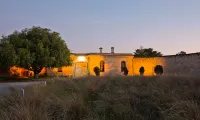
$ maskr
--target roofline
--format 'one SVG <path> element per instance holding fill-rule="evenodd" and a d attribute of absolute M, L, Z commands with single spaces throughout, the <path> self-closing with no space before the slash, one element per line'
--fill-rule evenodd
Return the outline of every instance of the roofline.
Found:
<path fill-rule="evenodd" d="M 133 56 L 133 54 L 131 53 L 72 53 L 70 54 L 79 55 L 97 55 L 110 56 L 114 56 L 112 55 L 117 56 Z"/>
<path fill-rule="evenodd" d="M 150 57 L 145 57 L 148 58 L 156 58 L 169 57 L 180 57 L 189 56 L 196 55 L 200 55 L 200 52 L 195 52 L 197 53 L 191 53 L 185 54 L 175 55 L 177 54 L 173 55 L 166 55 L 162 56 Z M 136 58 L 145 58 L 143 57 L 133 57 Z"/>
<path fill-rule="evenodd" d="M 135 56 L 131 53 L 72 53 L 70 54 L 79 55 L 96 55 L 111 56 L 133 56 L 133 57 Z M 175 55 L 177 54 L 173 55 L 168 55 L 153 57 L 145 57 L 148 58 L 153 58 L 168 57 L 174 57 L 185 56 L 200 55 L 200 52 L 195 52 L 197 53 L 191 53 L 185 54 Z M 143 57 L 134 57 L 137 58 L 145 58 Z"/>
<path fill-rule="evenodd" d="M 196 55 L 200 55 L 200 52 L 198 52 L 194 53 L 183 54 L 175 55 L 177 54 L 173 55 L 169 55 L 161 56 L 159 57 L 171 57 L 184 56 L 189 56 Z"/>

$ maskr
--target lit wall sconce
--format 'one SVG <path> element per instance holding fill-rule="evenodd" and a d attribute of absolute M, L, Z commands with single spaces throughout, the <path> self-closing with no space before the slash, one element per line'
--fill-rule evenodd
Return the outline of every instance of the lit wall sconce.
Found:
<path fill-rule="evenodd" d="M 85 62 L 86 60 L 85 56 L 78 56 L 77 60 L 79 61 L 77 62 Z"/>

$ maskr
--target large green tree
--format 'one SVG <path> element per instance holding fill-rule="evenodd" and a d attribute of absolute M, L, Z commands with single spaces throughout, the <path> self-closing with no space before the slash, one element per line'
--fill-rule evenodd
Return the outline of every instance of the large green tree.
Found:
<path fill-rule="evenodd" d="M 135 50 L 134 55 L 134 57 L 157 57 L 162 56 L 162 53 L 154 50 L 153 48 L 144 48 L 141 46 L 140 48 Z"/>
<path fill-rule="evenodd" d="M 26 28 L 20 31 L 15 31 L 11 34 L 7 36 L 3 36 L 0 40 L 0 68 L 3 69 L 9 69 L 10 67 L 16 65 L 14 66 L 22 67 L 29 70 L 33 71 L 36 79 L 43 68 L 44 67 L 56 67 L 67 66 L 71 64 L 70 55 L 70 51 L 67 46 L 65 42 L 61 37 L 59 33 L 50 30 L 50 29 L 33 26 L 32 28 Z"/>

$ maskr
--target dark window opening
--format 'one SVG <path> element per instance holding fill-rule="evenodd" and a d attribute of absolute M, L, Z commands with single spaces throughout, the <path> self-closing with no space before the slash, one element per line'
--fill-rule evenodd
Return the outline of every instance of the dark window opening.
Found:
<path fill-rule="evenodd" d="M 157 65 L 154 69 L 154 71 L 156 74 L 157 75 L 162 75 L 163 73 L 163 67 L 161 65 Z"/>
<path fill-rule="evenodd" d="M 124 72 L 126 68 L 126 63 L 127 62 L 123 61 L 121 63 L 121 72 Z"/>
<path fill-rule="evenodd" d="M 101 62 L 100 60 L 100 72 L 104 72 L 105 68 L 104 70 L 105 64 L 106 63 L 102 60 Z"/>

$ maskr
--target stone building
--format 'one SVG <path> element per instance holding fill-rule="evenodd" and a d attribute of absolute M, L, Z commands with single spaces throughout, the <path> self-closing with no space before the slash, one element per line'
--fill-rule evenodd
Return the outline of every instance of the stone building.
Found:
<path fill-rule="evenodd" d="M 156 71 L 161 71 L 162 75 L 185 75 L 200 76 L 200 55 L 199 53 L 195 53 L 183 55 L 174 55 L 158 57 L 146 58 L 134 58 L 133 54 L 131 53 L 115 53 L 114 47 L 111 47 L 111 49 L 109 53 L 107 53 L 103 52 L 103 48 L 99 48 L 99 52 L 97 53 L 75 53 L 71 54 L 71 58 L 73 62 L 72 66 L 64 66 L 60 68 L 43 68 L 43 69 L 40 73 L 40 75 L 47 75 L 68 76 L 72 76 L 76 77 L 89 76 L 95 75 L 93 68 L 97 66 L 101 69 L 100 76 L 124 75 L 124 70 L 125 66 L 128 70 L 128 76 L 132 76 L 141 75 L 140 70 L 143 66 L 144 70 L 143 76 L 152 76 L 156 75 Z M 11 67 L 11 74 L 16 73 L 20 76 L 28 76 L 33 75 L 33 73 L 22 68 Z M 160 67 L 160 69 L 156 70 L 157 67 Z"/>
<path fill-rule="evenodd" d="M 46 70 L 48 75 L 56 73 L 64 76 L 68 76 L 67 75 L 76 77 L 87 76 L 95 75 L 95 73 L 93 70 L 96 66 L 100 68 L 100 76 L 111 75 L 124 75 L 124 73 L 123 68 L 127 68 L 129 72 L 128 71 L 128 75 L 133 75 L 133 70 L 132 72 L 133 66 L 133 54 L 131 53 L 115 53 L 114 48 L 115 47 L 111 47 L 111 49 L 110 53 L 104 53 L 102 48 L 100 48 L 98 53 L 73 53 L 71 56 L 71 58 L 73 62 L 72 66 L 59 68 L 49 69 Z M 45 70 L 41 72 L 44 73 L 45 71 Z"/>

